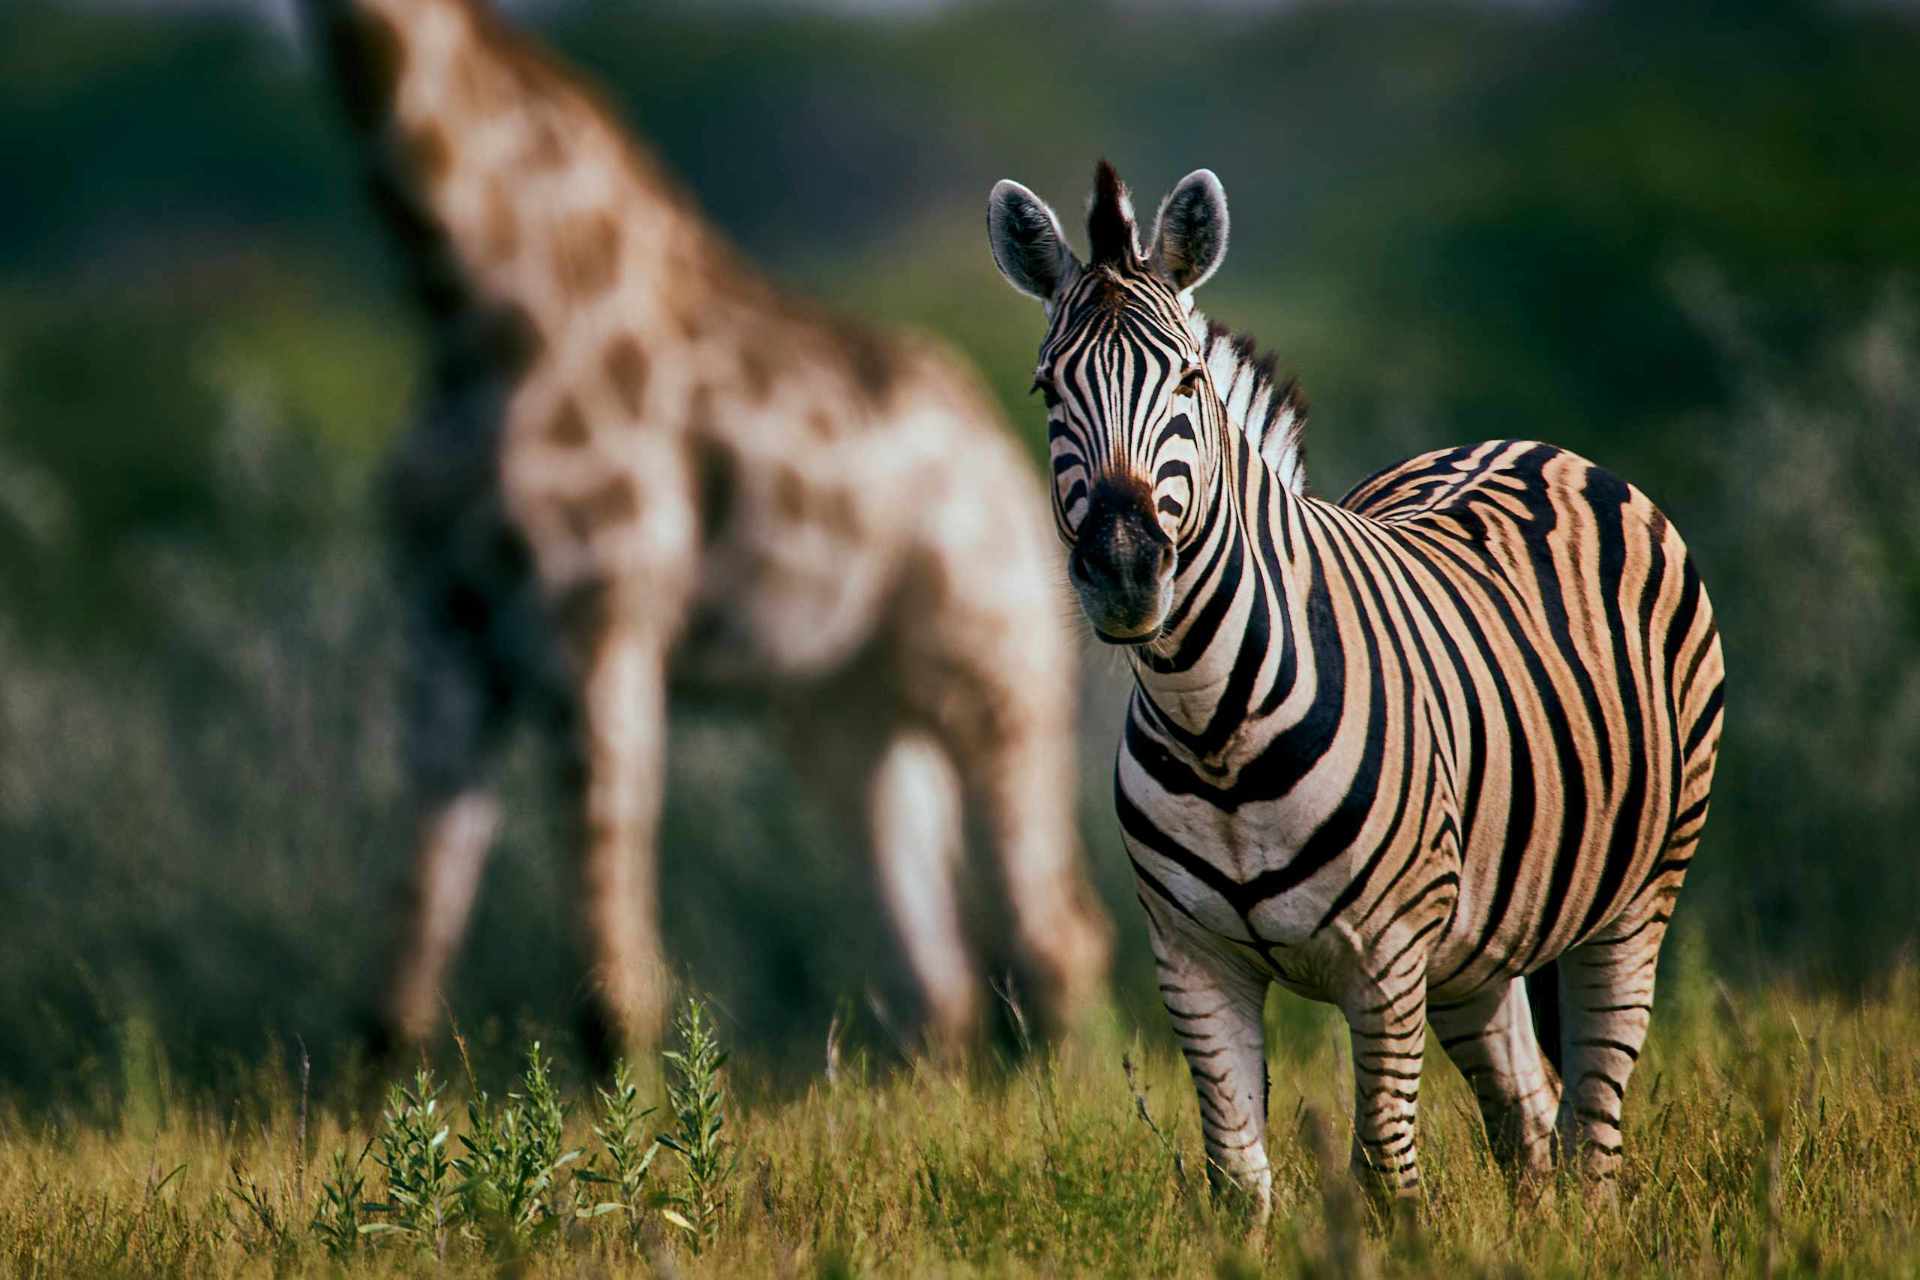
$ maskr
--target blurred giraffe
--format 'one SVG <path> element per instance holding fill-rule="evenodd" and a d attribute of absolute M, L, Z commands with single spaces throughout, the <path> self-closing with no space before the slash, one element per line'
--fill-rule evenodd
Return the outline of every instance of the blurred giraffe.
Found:
<path fill-rule="evenodd" d="M 496 824 L 487 757 L 513 711 L 535 706 L 560 727 L 579 824 L 581 910 L 604 1031 L 638 1049 L 658 1038 L 668 989 L 658 932 L 656 849 L 669 696 L 741 689 L 781 711 L 809 756 L 846 755 L 860 763 L 881 887 L 940 1043 L 966 1039 L 979 1003 L 954 896 L 963 791 L 983 802 L 1014 910 L 1016 938 L 1045 1008 L 1063 1020 L 1104 985 L 1109 929 L 1083 879 L 1073 809 L 1073 651 L 1050 569 L 1049 516 L 1036 479 L 974 378 L 946 351 L 918 337 L 874 334 L 782 295 L 744 263 L 590 89 L 473 0 L 305 0 L 349 120 L 366 153 L 373 197 L 402 251 L 430 327 L 434 360 L 423 411 L 398 451 L 387 497 L 415 639 L 409 754 L 418 805 L 417 864 L 383 1029 L 404 1042 L 430 1033 Z"/>

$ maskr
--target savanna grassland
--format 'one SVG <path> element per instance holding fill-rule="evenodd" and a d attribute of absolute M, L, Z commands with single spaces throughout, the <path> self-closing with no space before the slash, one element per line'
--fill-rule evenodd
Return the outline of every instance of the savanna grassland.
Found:
<path fill-rule="evenodd" d="M 1729 665 L 1727 733 L 1707 836 L 1678 909 L 1651 1038 L 1626 1102 L 1628 1160 L 1617 1204 L 1590 1214 L 1576 1186 L 1515 1197 L 1491 1165 L 1466 1086 L 1432 1051 L 1421 1102 L 1427 1200 L 1412 1221 L 1383 1225 L 1346 1179 L 1348 1049 L 1332 1012 L 1278 997 L 1270 1011 L 1278 1211 L 1262 1242 L 1207 1196 L 1194 1100 L 1164 1026 L 1108 784 L 1126 673 L 1089 643 L 1082 734 L 1082 829 L 1095 884 L 1116 922 L 1115 1011 L 1047 1055 L 1006 1033 L 963 1070 L 911 1065 L 912 993 L 853 828 L 745 718 L 699 712 L 675 720 L 661 871 L 666 949 L 734 1057 L 718 1071 L 637 1062 L 631 1098 L 585 1076 L 569 1023 L 585 1003 L 564 818 L 546 749 L 522 734 L 499 761 L 506 820 L 447 999 L 466 1040 L 436 1044 L 430 1082 L 374 1080 L 353 1056 L 382 974 L 409 846 L 398 707 L 406 613 L 389 580 L 374 494 L 425 367 L 417 326 L 305 48 L 260 5 L 0 2 L 0 783 L 0 1276 L 443 1273 L 754 1275 L 1920 1274 L 1920 661 L 1920 17 L 1895 5 L 947 3 L 896 20 L 855 16 L 856 7 L 550 0 L 508 6 L 591 72 L 722 226 L 778 278 L 851 315 L 937 331 L 975 359 L 1040 468 L 1047 452 L 1029 382 L 1040 319 L 992 270 L 978 214 L 992 182 L 1014 176 L 1069 211 L 1104 153 L 1146 202 L 1199 164 L 1219 172 L 1233 201 L 1233 251 L 1203 304 L 1276 351 L 1313 400 L 1309 469 L 1321 496 L 1410 453 L 1493 436 L 1534 436 L 1577 449 L 1642 486 L 1686 533 L 1717 607 Z M 969 862 L 969 922 L 984 974 L 1007 967 L 999 885 Z M 533 1040 L 552 1065 L 523 1077 Z"/>
<path fill-rule="evenodd" d="M 267 1068 L 243 1096 L 195 1098 L 138 1080 L 110 1117 L 10 1114 L 0 1128 L 0 1270 L 14 1276 L 507 1273 L 522 1275 L 1549 1275 L 1915 1275 L 1920 1259 L 1920 974 L 1904 969 L 1880 997 L 1852 1004 L 1789 993 L 1740 999 L 1685 957 L 1673 969 L 1627 1108 L 1628 1155 L 1615 1204 L 1590 1206 L 1576 1181 L 1514 1190 L 1492 1163 L 1466 1085 L 1431 1049 L 1421 1098 L 1426 1198 L 1417 1213 L 1383 1220 L 1346 1171 L 1347 1050 L 1331 1012 L 1290 1000 L 1271 1008 L 1276 1213 L 1264 1238 L 1250 1237 L 1236 1207 L 1208 1196 L 1186 1074 L 1156 1028 L 1127 1035 L 1109 1018 L 1056 1049 L 950 1069 L 924 1065 L 877 1072 L 856 1054 L 796 1093 L 761 1087 L 751 1058 L 725 1063 L 710 1017 L 688 1043 L 684 1011 L 672 1055 L 637 1084 L 563 1084 L 542 1059 L 517 1081 L 415 1079 L 388 1090 L 383 1111 L 302 1095 L 298 1065 Z"/>

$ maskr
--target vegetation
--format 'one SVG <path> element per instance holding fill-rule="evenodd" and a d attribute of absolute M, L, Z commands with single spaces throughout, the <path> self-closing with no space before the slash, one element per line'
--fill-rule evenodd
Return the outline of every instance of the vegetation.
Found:
<path fill-rule="evenodd" d="M 1859 1005 L 1779 991 L 1763 1001 L 1739 998 L 1689 962 L 1676 967 L 1628 1102 L 1627 1161 L 1616 1203 L 1590 1205 L 1576 1180 L 1515 1192 L 1491 1161 L 1468 1089 L 1441 1057 L 1430 1058 L 1421 1100 L 1426 1199 L 1416 1214 L 1383 1222 L 1346 1172 L 1348 1065 L 1335 1018 L 1316 1006 L 1279 999 L 1269 1014 L 1282 1038 L 1274 1068 L 1275 1219 L 1264 1237 L 1248 1237 L 1244 1218 L 1207 1195 L 1190 1086 L 1163 1038 L 1126 1043 L 1112 1023 L 1090 1029 L 1043 1062 L 877 1073 L 865 1063 L 787 1097 L 745 1081 L 725 1125 L 737 1156 L 697 1154 L 719 1126 L 690 1116 L 723 1096 L 711 1020 L 685 1012 L 667 1091 L 681 1162 L 654 1167 L 644 1193 L 609 1176 L 632 1120 L 622 1091 L 599 1094 L 592 1114 L 564 1115 L 536 1046 L 518 1093 L 496 1111 L 472 1083 L 462 1124 L 430 1076 L 396 1088 L 371 1126 L 282 1082 L 244 1099 L 173 1099 L 159 1123 L 11 1117 L 0 1129 L 0 1270 L 20 1278 L 115 1272 L 146 1275 L 417 1274 L 425 1257 L 447 1272 L 559 1275 L 643 1265 L 656 1275 L 1021 1275 L 1423 1276 L 1441 1272 L 1554 1275 L 1910 1275 L 1920 1263 L 1920 1107 L 1920 972 L 1901 970 L 1887 999 Z M 329 1171 L 316 1188 L 304 1179 L 319 1152 Z"/>
<path fill-rule="evenodd" d="M 723 225 L 778 276 L 862 317 L 938 330 L 976 358 L 1038 456 L 1025 384 L 1040 320 L 989 265 L 977 215 L 991 181 L 1014 175 L 1070 211 L 1103 152 L 1150 198 L 1198 163 L 1221 172 L 1235 207 L 1234 254 L 1204 303 L 1278 350 L 1313 398 L 1312 474 L 1323 494 L 1411 451 L 1495 435 L 1538 435 L 1582 450 L 1647 488 L 1694 544 L 1725 632 L 1731 684 L 1720 788 L 1677 923 L 1687 929 L 1628 1108 L 1631 1161 L 1618 1208 L 1591 1217 L 1574 1189 L 1517 1206 L 1488 1162 L 1464 1088 L 1442 1064 L 1423 1097 L 1429 1201 L 1416 1225 L 1386 1229 L 1319 1162 L 1345 1165 L 1343 1040 L 1325 1012 L 1278 1000 L 1274 1138 L 1283 1209 L 1257 1249 L 1208 1200 L 1189 1090 L 1169 1049 L 1103 778 L 1122 700 L 1113 664 L 1089 655 L 1082 829 L 1121 939 L 1113 1021 L 1064 1047 L 954 1074 L 911 1064 L 912 999 L 842 805 L 734 714 L 693 707 L 675 723 L 663 867 L 668 951 L 713 1004 L 663 1060 L 593 1083 L 568 1074 L 582 969 L 571 934 L 572 874 L 540 744 L 517 739 L 500 762 L 507 820 L 448 1003 L 468 1034 L 434 1047 L 439 1074 L 376 1082 L 356 1053 L 407 866 L 395 696 L 403 618 L 387 582 L 371 492 L 418 375 L 418 342 L 342 139 L 294 44 L 234 14 L 20 0 L 0 16 L 0 288 L 0 1106 L 0 1272 L 181 1274 L 515 1268 L 560 1274 L 647 1257 L 662 1273 L 1426 1273 L 1433 1271 L 1912 1274 L 1917 1245 L 1920 787 L 1920 170 L 1908 157 L 1920 127 L 1920 20 L 1894 6 L 1448 5 L 958 5 L 902 22 L 604 0 L 536 7 L 553 39 L 592 68 Z M 974 912 L 984 969 L 1005 969 L 1002 921 Z"/>

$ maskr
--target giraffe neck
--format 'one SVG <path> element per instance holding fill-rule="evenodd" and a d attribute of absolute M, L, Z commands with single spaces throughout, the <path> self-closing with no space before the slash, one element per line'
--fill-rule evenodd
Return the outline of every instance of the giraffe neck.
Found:
<path fill-rule="evenodd" d="M 517 378 L 560 335 L 602 325 L 579 323 L 598 309 L 619 312 L 604 326 L 644 330 L 665 308 L 661 292 L 671 274 L 680 293 L 697 292 L 704 264 L 719 261 L 687 203 L 589 88 L 503 24 L 479 0 L 306 0 L 325 48 L 342 103 L 365 148 L 375 199 L 406 261 L 416 296 L 442 348 L 442 374 Z M 669 258 L 685 265 L 672 274 L 662 268 Z"/>

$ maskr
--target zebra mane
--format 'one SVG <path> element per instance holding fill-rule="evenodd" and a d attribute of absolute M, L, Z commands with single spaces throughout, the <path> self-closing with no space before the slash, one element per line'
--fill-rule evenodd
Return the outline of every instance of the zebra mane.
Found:
<path fill-rule="evenodd" d="M 1258 352 L 1253 339 L 1207 319 L 1196 311 L 1190 317 L 1191 330 L 1231 425 L 1245 433 L 1255 449 L 1291 493 L 1304 496 L 1307 488 L 1304 434 L 1309 408 L 1295 378 L 1278 376 L 1275 354 Z"/>

